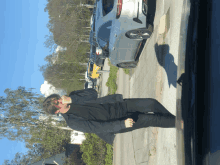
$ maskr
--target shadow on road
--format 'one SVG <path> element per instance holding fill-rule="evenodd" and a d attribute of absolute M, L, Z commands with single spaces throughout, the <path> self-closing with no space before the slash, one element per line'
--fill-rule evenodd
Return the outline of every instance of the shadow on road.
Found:
<path fill-rule="evenodd" d="M 166 45 L 159 45 L 156 43 L 154 47 L 155 47 L 156 56 L 159 64 L 164 68 L 167 74 L 167 76 L 169 87 L 170 87 L 171 83 L 176 89 L 177 73 L 177 66 L 174 62 L 174 58 L 172 54 L 169 53 L 169 45 L 165 44 Z"/>

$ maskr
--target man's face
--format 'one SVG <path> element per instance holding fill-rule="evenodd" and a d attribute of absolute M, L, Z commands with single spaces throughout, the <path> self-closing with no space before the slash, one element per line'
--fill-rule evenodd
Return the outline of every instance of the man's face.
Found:
<path fill-rule="evenodd" d="M 60 109 L 56 111 L 55 114 L 60 113 L 58 112 L 62 113 L 66 113 L 69 109 L 71 107 L 67 105 L 69 104 L 63 104 L 62 102 L 62 98 L 61 98 L 57 100 L 55 99 L 53 100 L 55 104 L 54 106 Z"/>

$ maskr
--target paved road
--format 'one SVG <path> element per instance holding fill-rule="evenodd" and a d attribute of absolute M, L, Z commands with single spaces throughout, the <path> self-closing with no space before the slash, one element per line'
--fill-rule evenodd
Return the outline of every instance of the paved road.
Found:
<path fill-rule="evenodd" d="M 182 8 L 183 4 L 186 0 L 182 0 L 178 1 L 174 0 L 157 0 L 156 5 L 156 11 L 154 23 L 154 32 L 151 37 L 146 43 L 141 55 L 139 59 L 139 63 L 129 80 L 129 76 L 124 74 L 122 69 L 119 69 L 118 82 L 118 89 L 117 93 L 123 94 L 124 98 L 155 98 L 165 106 L 172 114 L 176 115 L 176 92 L 177 86 L 176 82 L 177 76 L 179 47 L 180 35 L 180 27 L 182 12 L 183 12 Z M 176 128 L 171 128 L 165 129 L 153 127 L 139 129 L 131 132 L 121 134 L 117 134 L 114 143 L 113 165 L 146 165 L 150 164 L 155 165 L 177 165 Z"/>

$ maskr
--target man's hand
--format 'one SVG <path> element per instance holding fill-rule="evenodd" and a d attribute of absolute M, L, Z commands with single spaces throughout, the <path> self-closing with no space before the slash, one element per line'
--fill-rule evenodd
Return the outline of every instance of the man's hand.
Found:
<path fill-rule="evenodd" d="M 133 126 L 133 123 L 135 123 L 132 118 L 127 118 L 125 121 L 125 127 L 128 128 Z"/>

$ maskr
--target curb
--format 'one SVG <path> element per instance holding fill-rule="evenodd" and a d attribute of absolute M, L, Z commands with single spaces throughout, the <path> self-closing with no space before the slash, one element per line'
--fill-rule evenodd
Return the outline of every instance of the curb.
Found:
<path fill-rule="evenodd" d="M 179 46 L 178 64 L 177 75 L 177 79 L 181 77 L 181 75 L 185 73 L 185 64 L 186 48 L 186 44 L 187 34 L 188 24 L 190 12 L 190 4 L 189 0 L 185 0 L 183 3 L 183 8 L 181 22 Z M 177 83 L 176 102 L 176 126 L 177 132 L 176 130 L 177 142 L 177 157 L 178 165 L 185 165 L 185 156 L 184 137 L 184 129 L 181 129 L 181 120 L 183 119 L 182 112 L 182 104 L 181 106 L 182 98 L 182 86 Z M 189 9 L 188 11 L 186 10 Z"/>

